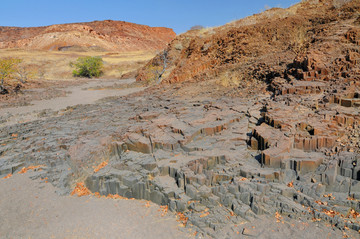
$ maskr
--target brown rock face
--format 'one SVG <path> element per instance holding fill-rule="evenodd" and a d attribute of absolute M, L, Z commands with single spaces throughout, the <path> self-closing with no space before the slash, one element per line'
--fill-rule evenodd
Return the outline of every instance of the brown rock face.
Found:
<path fill-rule="evenodd" d="M 126 52 L 127 51 L 150 50 L 159 50 L 165 48 L 168 43 L 176 36 L 172 29 L 160 27 L 153 27 L 120 21 L 115 21 L 108 20 L 104 21 L 97 21 L 86 23 L 78 23 L 25 28 L 15 27 L 0 27 L 0 48 L 21 48 L 33 50 L 60 50 L 75 49 L 79 50 L 116 51 Z"/>
<path fill-rule="evenodd" d="M 343 51 L 337 46 L 342 42 L 352 43 L 354 48 L 359 45 L 359 21 L 356 12 L 360 8 L 359 1 L 348 1 L 339 8 L 333 4 L 333 0 L 325 0 L 321 1 L 304 1 L 288 9 L 272 9 L 256 15 L 215 28 L 190 31 L 177 37 L 167 49 L 170 65 L 163 77 L 163 81 L 172 83 L 195 79 L 206 80 L 217 77 L 224 72 L 235 70 L 243 79 L 266 78 L 273 77 L 269 74 L 276 69 L 286 70 L 286 63 L 298 58 L 293 64 L 302 64 L 298 74 L 307 81 L 311 81 L 315 79 L 328 79 L 329 70 L 324 63 L 335 59 Z M 156 57 L 138 73 L 137 81 L 148 80 L 149 66 L 161 65 L 160 57 Z M 291 93 L 297 91 L 317 93 L 322 90 L 322 86 L 304 85 L 295 86 L 287 91 Z M 303 55 L 310 47 L 324 42 L 324 50 L 329 51 L 328 56 L 316 51 L 307 56 Z M 339 70 L 348 68 L 347 62 L 345 58 L 338 64 Z M 356 62 L 357 58 L 353 52 L 348 55 L 352 62 Z M 270 71 L 260 75 L 267 65 Z"/>

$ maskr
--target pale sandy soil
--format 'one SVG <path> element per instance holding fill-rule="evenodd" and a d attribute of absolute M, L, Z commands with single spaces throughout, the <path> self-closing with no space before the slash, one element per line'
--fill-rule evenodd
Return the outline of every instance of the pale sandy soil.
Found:
<path fill-rule="evenodd" d="M 0 219 L 0 238 L 33 238 L 37 239 L 46 238 L 146 238 L 192 238 L 189 231 L 181 228 L 180 224 L 177 220 L 175 214 L 169 212 L 163 216 L 158 205 L 150 203 L 150 206 L 146 206 L 147 201 L 112 199 L 97 198 L 93 196 L 86 196 L 82 197 L 72 196 L 60 196 L 55 193 L 55 188 L 49 183 L 45 183 L 44 180 L 33 180 L 28 177 L 35 174 L 33 171 L 22 175 L 17 174 L 10 178 L 0 180 L 0 210 L 1 214 Z"/>

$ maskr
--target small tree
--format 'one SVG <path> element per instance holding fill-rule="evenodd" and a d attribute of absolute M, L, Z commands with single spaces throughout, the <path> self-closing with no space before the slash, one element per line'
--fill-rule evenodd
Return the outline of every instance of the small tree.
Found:
<path fill-rule="evenodd" d="M 0 86 L 1 90 L 5 88 L 4 87 L 5 80 L 8 80 L 14 77 L 14 74 L 17 72 L 18 66 L 22 61 L 21 59 L 14 58 L 8 57 L 10 58 L 6 58 L 0 59 L 0 76 L 1 84 Z"/>
<path fill-rule="evenodd" d="M 73 71 L 73 76 L 78 77 L 86 77 L 90 78 L 95 77 L 99 77 L 103 72 L 103 61 L 101 57 L 93 57 L 88 56 L 88 57 L 79 57 L 75 63 L 71 62 L 70 66 L 75 68 Z"/>
<path fill-rule="evenodd" d="M 16 74 L 15 78 L 19 80 L 23 84 L 29 81 L 30 80 L 34 79 L 37 75 L 40 75 L 34 67 L 30 65 L 27 65 L 19 64 L 16 69 L 15 76 Z"/>
<path fill-rule="evenodd" d="M 157 83 L 160 83 L 162 79 L 162 77 L 166 70 L 169 62 L 168 56 L 168 52 L 169 51 L 165 50 L 163 52 L 159 54 L 159 63 L 160 71 L 158 70 L 157 69 L 155 73 L 157 80 L 156 78 Z"/>

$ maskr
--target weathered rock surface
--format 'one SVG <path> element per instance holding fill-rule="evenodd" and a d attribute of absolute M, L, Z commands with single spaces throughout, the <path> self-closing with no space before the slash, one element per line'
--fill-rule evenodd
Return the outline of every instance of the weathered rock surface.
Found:
<path fill-rule="evenodd" d="M 349 209 L 359 211 L 360 184 L 358 176 L 359 167 L 352 168 L 353 161 L 358 159 L 358 153 L 342 152 L 332 154 L 332 148 L 321 147 L 312 150 L 295 148 L 294 138 L 304 128 L 298 124 L 303 121 L 300 116 L 287 121 L 286 127 L 273 126 L 271 118 L 279 125 L 284 124 L 269 105 L 270 97 L 227 98 L 215 99 L 204 94 L 202 101 L 176 96 L 176 87 L 167 86 L 164 88 L 154 88 L 130 96 L 106 101 L 100 104 L 73 107 L 62 116 L 1 128 L 1 175 L 5 176 L 9 173 L 16 173 L 24 166 L 46 164 L 39 175 L 58 187 L 61 194 L 71 192 L 75 181 L 83 178 L 87 187 L 93 192 L 98 192 L 102 195 L 115 194 L 130 198 L 145 199 L 161 205 L 168 205 L 170 210 L 182 212 L 189 218 L 187 226 L 194 225 L 200 234 L 206 234 L 215 237 L 229 225 L 235 225 L 245 220 L 254 221 L 261 215 L 272 218 L 277 211 L 284 217 L 326 221 L 342 229 L 346 226 L 356 231 L 360 229 L 358 218 L 348 217 Z M 269 149 L 281 150 L 280 164 L 269 164 L 262 160 L 262 155 L 267 155 Z M 93 167 L 108 159 L 108 165 L 94 173 Z M 251 139 L 258 141 L 256 149 Z M 340 148 L 340 141 L 335 140 L 335 144 Z M 280 106 L 275 101 L 272 107 Z M 285 109 L 292 106 L 280 105 Z M 331 210 L 336 214 L 329 214 Z"/>

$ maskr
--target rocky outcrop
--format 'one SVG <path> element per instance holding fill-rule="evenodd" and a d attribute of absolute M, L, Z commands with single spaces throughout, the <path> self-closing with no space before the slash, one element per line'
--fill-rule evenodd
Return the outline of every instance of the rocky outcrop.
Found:
<path fill-rule="evenodd" d="M 348 1 L 340 7 L 334 5 L 337 1 L 328 0 L 320 1 L 303 1 L 287 9 L 272 9 L 263 13 L 233 22 L 220 27 L 190 31 L 179 36 L 171 43 L 167 49 L 169 61 L 169 65 L 163 77 L 163 82 L 174 83 L 192 79 L 207 80 L 219 77 L 225 72 L 234 71 L 238 73 L 240 79 L 249 80 L 260 77 L 263 81 L 272 77 L 270 71 L 260 75 L 251 68 L 259 64 L 263 69 L 266 65 L 273 70 L 278 68 L 286 71 L 286 62 L 303 53 L 313 45 L 331 43 L 327 45 L 328 49 L 337 48 L 340 41 L 347 41 L 357 46 L 359 41 L 359 29 L 357 22 L 356 10 L 359 6 L 357 1 Z M 317 56 L 318 52 L 314 52 L 313 56 L 301 62 L 302 66 L 298 73 L 305 81 L 311 81 L 316 78 L 327 79 L 329 69 L 323 60 Z M 151 67 L 162 65 L 160 54 L 138 72 L 137 81 L 150 81 Z M 282 90 L 292 93 L 296 91 L 304 93 L 321 91 L 321 85 L 303 83 L 292 87 L 287 87 Z M 334 38 L 334 34 L 341 35 L 342 40 Z M 347 67 L 345 63 L 341 68 L 345 69 Z M 316 63 L 316 68 L 311 67 Z M 345 59 L 341 59 L 344 63 Z"/>

